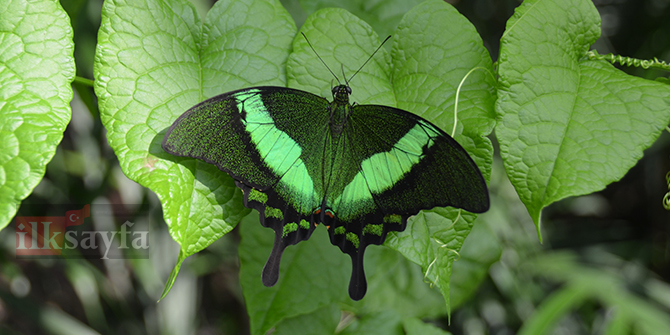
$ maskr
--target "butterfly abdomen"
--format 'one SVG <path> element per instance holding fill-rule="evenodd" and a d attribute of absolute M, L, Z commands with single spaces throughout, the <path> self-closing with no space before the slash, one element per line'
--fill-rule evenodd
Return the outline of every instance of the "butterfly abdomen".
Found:
<path fill-rule="evenodd" d="M 339 138 L 347 124 L 347 120 L 350 109 L 348 104 L 346 105 L 340 105 L 335 101 L 330 105 L 331 111 L 330 126 L 331 134 L 335 139 Z"/>

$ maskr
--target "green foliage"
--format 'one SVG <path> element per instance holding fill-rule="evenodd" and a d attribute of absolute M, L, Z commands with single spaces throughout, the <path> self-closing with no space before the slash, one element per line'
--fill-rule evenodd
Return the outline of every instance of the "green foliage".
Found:
<path fill-rule="evenodd" d="M 4 228 L 14 216 L 21 201 L 29 195 L 44 175 L 47 163 L 51 160 L 62 137 L 66 126 L 70 120 L 71 110 L 69 104 L 73 94 L 70 86 L 75 74 L 73 52 L 72 29 L 68 16 L 59 4 L 53 1 L 22 1 L 0 0 L 0 6 L 3 12 L 0 24 L 0 229 Z"/>
<path fill-rule="evenodd" d="M 245 45 L 251 49 L 244 54 L 237 46 L 198 41 L 197 18 L 188 6 L 176 11 L 169 6 L 146 3 L 152 9 L 183 24 L 163 26 L 154 19 L 146 19 L 153 46 L 164 45 L 170 41 L 190 41 L 189 45 L 178 44 L 180 52 L 157 58 L 145 46 L 129 49 L 126 45 L 143 45 L 139 28 L 129 22 L 130 15 L 154 15 L 151 10 L 121 2 L 107 2 L 104 7 L 96 67 L 96 92 L 100 97 L 101 117 L 108 130 L 108 140 L 119 156 L 121 166 L 129 177 L 154 190 L 163 202 L 166 221 L 174 238 L 182 247 L 177 265 L 166 286 L 165 295 L 174 281 L 181 261 L 189 255 L 200 250 L 229 230 L 244 210 L 239 207 L 239 192 L 230 190 L 230 178 L 198 160 L 172 158 L 155 149 L 165 129 L 181 112 L 201 99 L 233 88 L 267 84 L 281 84 L 283 57 L 276 54 L 280 46 L 270 48 L 264 56 L 257 35 L 276 37 L 275 45 L 287 35 L 266 24 L 267 32 L 239 30 L 247 21 L 226 24 L 218 18 L 228 9 L 223 1 L 216 4 L 209 13 L 202 29 L 218 33 L 202 35 L 213 41 L 230 31 L 254 42 Z M 384 49 L 355 77 L 353 100 L 359 103 L 378 103 L 412 110 L 444 127 L 453 128 L 454 89 L 468 70 L 477 66 L 490 67 L 490 59 L 480 42 L 472 44 L 464 41 L 479 40 L 474 28 L 451 7 L 436 1 L 419 6 L 400 25 L 390 57 Z M 342 10 L 323 10 L 313 15 L 301 29 L 314 41 L 330 40 L 334 42 L 316 45 L 320 55 L 328 64 L 344 64 L 347 75 L 355 72 L 379 43 L 379 39 L 369 26 Z M 493 124 L 491 84 L 483 73 L 465 85 L 461 95 L 456 137 L 471 153 L 487 175 L 493 149 L 489 140 L 482 137 L 491 131 Z M 330 75 L 308 47 L 304 39 L 296 38 L 287 65 L 288 85 L 330 97 Z M 459 249 L 474 219 L 474 215 L 464 215 L 455 227 L 461 230 L 457 234 L 441 225 L 432 230 L 450 243 L 449 248 L 455 251 Z M 435 281 L 448 298 L 449 273 L 454 253 L 441 253 Z M 200 46 L 208 54 L 232 54 L 233 59 L 207 63 L 208 57 L 201 57 L 201 65 L 194 56 Z M 420 43 L 444 39 L 443 49 L 424 49 Z M 286 22 L 286 16 L 275 3 L 274 10 L 266 9 L 281 22 Z M 424 77 L 423 86 L 410 90 L 407 81 Z M 465 46 L 451 49 L 446 41 L 463 38 Z M 444 210 L 437 216 L 457 218 L 460 211 Z M 439 245 L 427 234 L 423 243 L 439 251 Z M 207 191 L 221 189 L 223 199 L 215 201 Z M 433 260 L 423 256 L 419 263 L 426 269 Z M 266 69 L 265 60 L 275 60 L 274 72 Z M 399 240 L 395 244 L 397 249 L 410 249 Z M 209 20 L 218 24 L 217 29 L 207 27 Z M 123 62 L 129 57 L 143 61 L 131 63 Z M 425 36 L 423 40 L 412 38 L 412 33 Z M 276 73 L 274 81 L 268 81 L 271 73 Z M 396 93 L 392 87 L 405 87 Z M 391 74 L 390 62 L 396 63 Z M 284 53 L 291 49 L 284 43 Z M 442 34 L 444 30 L 451 31 L 451 35 Z M 222 82 L 229 86 L 213 86 Z M 161 94 L 148 93 L 160 89 Z M 241 82 L 235 78 L 250 78 Z M 421 253 L 431 254 L 426 248 Z M 461 238 L 450 239 L 455 234 Z"/>
<path fill-rule="evenodd" d="M 628 334 L 631 330 L 636 334 L 665 334 L 670 327 L 670 317 L 665 313 L 661 312 L 654 303 L 645 300 L 637 294 L 629 290 L 627 280 L 627 267 L 599 268 L 591 264 L 580 264 L 573 253 L 566 252 L 557 252 L 539 256 L 525 265 L 526 271 L 565 283 L 561 288 L 545 299 L 530 319 L 526 321 L 519 333 L 520 335 L 543 334 L 551 330 L 553 325 L 571 311 L 590 300 L 595 300 L 612 311 L 604 328 L 606 334 Z M 657 296 L 661 291 L 666 294 L 670 288 L 666 285 L 650 281 L 636 284 L 642 286 L 645 293 L 651 296 Z"/>
<path fill-rule="evenodd" d="M 475 223 L 467 237 L 468 243 L 464 243 L 462 248 L 454 261 L 452 272 L 450 279 L 450 307 L 454 309 L 470 299 L 488 273 L 490 266 L 499 260 L 501 255 L 502 249 L 501 244 L 495 232 L 490 226 L 495 225 L 500 221 L 488 219 L 486 222 L 478 218 L 476 225 Z"/>
<path fill-rule="evenodd" d="M 598 53 L 592 50 L 588 52 L 586 56 L 590 59 L 606 60 L 614 64 L 618 63 L 622 65 L 640 67 L 644 69 L 656 68 L 665 70 L 670 72 L 670 64 L 667 63 L 656 58 L 652 60 L 644 60 L 621 56 L 621 55 L 608 54 L 602 55 L 596 54 Z"/>
<path fill-rule="evenodd" d="M 296 32 L 295 22 L 276 0 L 218 1 L 203 20 L 186 0 L 106 0 L 104 4 L 95 60 L 95 92 L 99 99 L 100 117 L 125 175 L 158 194 L 170 234 L 182 249 L 162 296 L 168 293 L 184 260 L 226 234 L 240 221 L 240 279 L 253 335 L 274 329 L 276 335 L 303 332 L 330 334 L 442 334 L 446 332 L 420 320 L 440 316 L 469 297 L 502 251 L 493 229 L 480 222 L 472 229 L 477 216 L 457 210 L 441 208 L 422 212 L 409 220 L 406 232 L 390 234 L 385 247 L 371 247 L 367 255 L 368 296 L 355 303 L 346 296 L 350 260 L 330 244 L 322 227 L 308 240 L 285 251 L 279 283 L 270 289 L 261 285 L 260 272 L 272 246 L 273 232 L 258 225 L 258 214 L 243 207 L 240 192 L 226 174 L 201 161 L 170 156 L 159 145 L 168 126 L 187 109 L 206 98 L 235 89 L 261 85 L 291 86 L 330 98 L 331 76 Z M 451 6 L 436 0 L 421 3 L 373 1 L 361 7 L 357 2 L 337 2 L 366 21 L 338 8 L 313 12 L 335 1 L 300 2 L 306 20 L 302 28 L 323 59 L 340 76 L 340 63 L 348 79 L 379 44 L 377 32 L 393 34 L 392 45 L 382 49 L 353 80 L 353 102 L 392 105 L 419 114 L 451 133 L 468 151 L 487 177 L 491 174 L 493 146 L 487 137 L 495 125 L 507 176 L 539 229 L 542 208 L 567 197 L 592 193 L 623 177 L 670 122 L 670 87 L 665 83 L 628 76 L 607 62 L 630 58 L 596 57 L 588 50 L 600 34 L 600 19 L 590 0 L 525 1 L 508 22 L 494 79 L 490 57 L 474 27 Z M 72 32 L 67 16 L 55 1 L 0 0 L 0 6 L 7 14 L 0 21 L 0 228 L 6 226 L 19 204 L 40 181 L 70 118 L 71 81 L 74 77 Z M 667 285 L 649 281 L 641 285 L 653 303 L 627 289 L 628 284 L 622 274 L 583 266 L 570 257 L 550 255 L 528 264 L 527 271 L 564 284 L 540 306 L 521 330 L 525 334 L 545 333 L 569 313 L 593 300 L 613 311 L 605 330 L 609 334 L 655 334 L 670 327 L 667 315 L 656 305 L 670 306 L 662 297 L 670 296 Z M 102 309 L 95 297 L 85 303 L 89 319 L 101 319 Z M 75 268 L 68 273 L 76 285 L 92 281 Z M 42 314 L 65 320 L 59 309 L 41 308 Z M 529 290 L 507 277 L 509 292 Z M 456 117 L 455 100 L 460 81 L 472 70 L 460 89 Z M 494 218 L 510 217 L 494 209 Z"/>
<path fill-rule="evenodd" d="M 507 29 L 502 39 L 498 73 L 500 75 L 496 108 L 501 120 L 496 129 L 508 176 L 537 226 L 539 236 L 541 209 L 566 197 L 592 193 L 621 178 L 642 157 L 643 151 L 651 145 L 670 121 L 670 87 L 664 84 L 627 75 L 606 62 L 587 58 L 587 51 L 600 35 L 600 16 L 591 2 L 578 0 L 524 1 L 507 24 Z"/>
<path fill-rule="evenodd" d="M 425 323 L 418 319 L 414 318 L 408 318 L 403 321 L 403 327 L 405 334 L 410 335 L 446 335 L 450 334 L 450 333 L 428 323 Z"/>
<path fill-rule="evenodd" d="M 374 0 L 370 1 L 348 0 L 296 0 L 300 5 L 301 9 L 307 14 L 313 13 L 321 9 L 328 8 L 341 8 L 346 10 L 369 24 L 380 36 L 384 37 L 394 34 L 398 24 L 406 13 L 425 0 Z M 301 26 L 304 19 L 298 22 Z"/>
<path fill-rule="evenodd" d="M 347 294 L 348 274 L 340 269 L 349 267 L 349 258 L 331 245 L 326 232 L 320 228 L 315 231 L 310 239 L 285 250 L 283 256 L 279 282 L 269 289 L 261 284 L 261 271 L 273 246 L 274 232 L 260 225 L 257 213 L 252 213 L 241 222 L 240 230 L 241 240 L 239 249 L 240 261 L 240 281 L 249 313 L 252 334 L 263 334 L 283 319 L 295 317 L 302 314 L 308 314 L 337 301 L 345 301 Z"/>
<path fill-rule="evenodd" d="M 337 304 L 326 305 L 326 306 L 311 313 L 303 314 L 292 318 L 288 318 L 278 324 L 274 330 L 273 334 L 278 335 L 311 334 L 335 334 L 341 315 L 340 309 Z"/>

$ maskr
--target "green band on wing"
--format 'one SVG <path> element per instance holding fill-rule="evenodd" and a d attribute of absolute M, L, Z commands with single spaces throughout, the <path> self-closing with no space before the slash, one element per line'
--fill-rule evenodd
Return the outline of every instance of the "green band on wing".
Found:
<path fill-rule="evenodd" d="M 359 237 L 354 233 L 350 232 L 346 234 L 346 240 L 350 241 L 354 246 L 356 248 L 360 247 L 359 246 Z"/>
<path fill-rule="evenodd" d="M 383 232 L 383 224 L 367 224 L 363 229 L 363 235 L 370 234 L 380 236 L 382 236 Z"/>
<path fill-rule="evenodd" d="M 343 191 L 332 203 L 333 208 L 336 210 L 339 218 L 345 220 L 360 216 L 363 213 L 368 212 L 374 209 L 376 205 L 373 200 L 372 195 L 369 190 L 366 182 L 362 175 L 359 172 L 350 183 L 345 187 Z"/>
<path fill-rule="evenodd" d="M 264 193 L 254 189 L 250 189 L 252 190 L 249 193 L 248 200 L 258 202 L 262 204 L 266 204 L 268 198 L 267 194 Z"/>
<path fill-rule="evenodd" d="M 308 213 L 317 204 L 313 182 L 304 163 L 300 157 L 302 153 L 302 147 L 287 134 L 275 126 L 274 121 L 264 104 L 259 90 L 249 90 L 236 95 L 238 111 L 245 111 L 245 118 L 243 122 L 246 130 L 250 135 L 252 141 L 264 162 L 276 175 L 282 176 L 275 190 L 284 190 L 285 196 L 302 214 Z"/>
<path fill-rule="evenodd" d="M 288 171 L 283 175 L 278 184 L 276 189 L 281 193 L 285 194 L 289 201 L 301 214 L 306 215 L 312 212 L 314 207 L 316 207 L 318 203 L 318 197 L 314 191 L 314 187 L 313 182 L 302 160 L 298 159 Z"/>
<path fill-rule="evenodd" d="M 346 230 L 344 226 L 340 226 L 334 229 L 334 234 L 343 234 L 347 231 Z"/>
<path fill-rule="evenodd" d="M 408 131 L 394 146 L 390 151 L 378 153 L 361 162 L 361 172 L 358 172 L 364 177 L 371 192 L 380 193 L 391 187 L 407 173 L 411 170 L 412 166 L 419 162 L 423 153 L 424 146 L 430 147 L 433 143 L 430 137 L 438 135 L 437 133 L 431 134 L 427 133 L 425 128 L 420 124 L 416 124 L 413 128 Z"/>
<path fill-rule="evenodd" d="M 276 127 L 268 113 L 260 111 L 256 111 L 252 113 L 247 114 L 257 116 L 253 121 L 249 115 L 247 119 L 246 130 L 250 133 L 251 138 L 264 161 L 277 175 L 284 175 L 300 158 L 302 151 L 301 147 L 285 133 Z M 264 116 L 263 118 L 258 116 Z"/>
<path fill-rule="evenodd" d="M 372 193 L 378 194 L 390 188 L 406 174 L 411 171 L 412 167 L 419 162 L 423 154 L 424 147 L 430 147 L 435 142 L 431 139 L 440 135 L 440 134 L 424 123 L 418 123 L 413 127 L 388 151 L 378 153 L 361 162 L 361 169 L 343 190 L 341 195 L 332 202 L 339 205 L 333 207 L 344 220 L 351 216 L 355 216 L 360 213 L 348 213 L 345 208 L 364 208 L 375 205 L 373 200 Z"/>
<path fill-rule="evenodd" d="M 283 230 L 282 237 L 286 237 L 289 234 L 298 230 L 298 224 L 293 222 L 291 223 L 286 223 L 288 224 L 284 225 Z"/>
<path fill-rule="evenodd" d="M 283 220 L 283 214 L 281 210 L 279 209 L 267 206 L 265 209 L 265 217 L 268 218 L 275 218 L 281 220 Z"/>

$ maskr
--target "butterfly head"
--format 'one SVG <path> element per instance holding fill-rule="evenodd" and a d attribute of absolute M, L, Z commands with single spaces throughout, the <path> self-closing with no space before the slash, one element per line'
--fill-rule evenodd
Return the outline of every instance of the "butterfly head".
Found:
<path fill-rule="evenodd" d="M 346 85 L 338 85 L 334 87 L 333 86 L 332 91 L 334 101 L 336 101 L 342 103 L 348 103 L 349 99 L 350 94 L 351 95 L 352 91 L 350 87 Z"/>

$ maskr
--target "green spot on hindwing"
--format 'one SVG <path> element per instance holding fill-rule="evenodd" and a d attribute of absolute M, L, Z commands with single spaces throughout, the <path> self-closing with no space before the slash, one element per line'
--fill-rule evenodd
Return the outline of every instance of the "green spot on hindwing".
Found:
<path fill-rule="evenodd" d="M 286 237 L 289 234 L 298 230 L 298 224 L 293 222 L 289 223 L 288 222 L 285 226 L 284 224 L 283 230 L 282 237 Z"/>
<path fill-rule="evenodd" d="M 346 230 L 344 226 L 340 226 L 334 229 L 334 234 L 345 234 Z"/>
<path fill-rule="evenodd" d="M 385 215 L 384 218 L 384 223 L 391 223 L 402 224 L 402 215 L 392 214 L 390 215 Z"/>
<path fill-rule="evenodd" d="M 359 246 L 359 238 L 355 233 L 351 232 L 350 232 L 346 234 L 346 239 L 349 241 L 353 244 L 355 248 L 358 248 Z"/>
<path fill-rule="evenodd" d="M 250 189 L 252 190 L 249 193 L 248 200 L 258 202 L 262 204 L 266 204 L 268 198 L 267 194 L 264 193 L 254 189 Z"/>
<path fill-rule="evenodd" d="M 310 229 L 310 225 L 309 222 L 304 219 L 301 219 L 299 224 L 301 228 L 309 230 Z"/>
<path fill-rule="evenodd" d="M 281 210 L 279 209 L 267 206 L 265 209 L 265 217 L 268 218 L 268 217 L 275 218 L 281 220 L 283 220 L 283 214 Z"/>
<path fill-rule="evenodd" d="M 383 232 L 383 225 L 381 224 L 367 224 L 363 229 L 363 235 L 370 234 L 380 236 L 382 236 Z"/>

